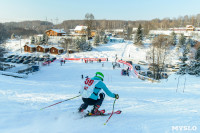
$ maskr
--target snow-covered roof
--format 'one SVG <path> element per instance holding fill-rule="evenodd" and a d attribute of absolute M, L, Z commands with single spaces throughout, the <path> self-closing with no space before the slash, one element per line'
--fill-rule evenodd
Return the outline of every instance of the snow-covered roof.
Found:
<path fill-rule="evenodd" d="M 67 33 L 63 30 L 65 29 L 50 29 L 58 33 L 62 33 L 65 34 Z"/>
<path fill-rule="evenodd" d="M 51 49 L 53 47 L 59 50 L 63 50 L 64 48 L 56 46 L 52 46 Z"/>
<path fill-rule="evenodd" d="M 192 25 L 186 25 L 186 28 L 190 28 L 188 29 L 193 28 L 195 27 Z"/>
<path fill-rule="evenodd" d="M 49 46 L 43 45 L 37 45 L 45 49 L 50 48 Z"/>
<path fill-rule="evenodd" d="M 87 26 L 76 26 L 74 30 L 77 31 L 86 30 L 87 28 Z"/>
<path fill-rule="evenodd" d="M 31 44 L 26 44 L 25 46 L 31 47 L 32 48 L 36 48 L 36 46 Z"/>

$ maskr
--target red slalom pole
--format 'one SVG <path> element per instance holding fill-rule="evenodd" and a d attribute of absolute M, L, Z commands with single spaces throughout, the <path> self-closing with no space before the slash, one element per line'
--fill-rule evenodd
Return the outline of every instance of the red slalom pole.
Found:
<path fill-rule="evenodd" d="M 63 102 L 71 100 L 76 98 L 82 95 L 79 95 L 74 97 L 61 101 L 56 103 L 48 106 L 40 109 L 41 110 L 45 109 L 58 104 Z"/>
<path fill-rule="evenodd" d="M 114 106 L 116 101 L 116 97 L 113 104 L 113 109 L 111 115 L 110 116 L 104 124 L 105 125 L 106 125 L 108 121 L 109 121 L 112 116 L 114 112 Z"/>

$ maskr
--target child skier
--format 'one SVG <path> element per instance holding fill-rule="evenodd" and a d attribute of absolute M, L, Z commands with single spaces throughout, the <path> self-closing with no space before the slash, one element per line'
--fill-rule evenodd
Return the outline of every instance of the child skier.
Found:
<path fill-rule="evenodd" d="M 113 98 L 119 99 L 119 95 L 117 94 L 112 93 L 106 86 L 103 82 L 104 75 L 100 72 L 96 72 L 96 75 L 92 78 L 86 78 L 85 83 L 84 81 L 84 86 L 81 90 L 80 92 L 82 96 L 82 99 L 84 103 L 80 106 L 78 110 L 79 112 L 83 112 L 88 106 L 89 105 L 93 105 L 93 108 L 91 112 L 92 114 L 96 114 L 99 115 L 103 113 L 98 110 L 99 109 L 104 99 L 105 95 L 102 91 L 102 93 L 100 93 L 101 89 L 103 89 L 107 95 Z M 98 100 L 98 96 L 100 97 Z"/>

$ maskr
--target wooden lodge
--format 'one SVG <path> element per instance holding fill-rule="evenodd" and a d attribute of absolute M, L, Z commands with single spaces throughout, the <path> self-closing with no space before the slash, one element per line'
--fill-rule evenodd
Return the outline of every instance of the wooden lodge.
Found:
<path fill-rule="evenodd" d="M 74 29 L 72 34 L 69 35 L 73 36 L 86 36 L 87 30 L 87 26 L 76 26 L 75 29 Z M 96 35 L 96 31 L 95 30 L 91 30 L 91 37 L 94 37 Z"/>
<path fill-rule="evenodd" d="M 53 47 L 50 48 L 50 53 L 53 54 L 57 54 L 58 55 L 63 53 L 64 52 L 64 48 L 58 47 L 53 46 Z"/>
<path fill-rule="evenodd" d="M 24 52 L 28 52 L 31 53 L 36 51 L 36 46 L 31 44 L 26 44 L 24 47 Z"/>
<path fill-rule="evenodd" d="M 38 45 L 37 48 L 37 52 L 41 52 L 45 53 L 49 52 L 50 48 L 47 46 L 42 45 Z"/>
<path fill-rule="evenodd" d="M 45 32 L 47 36 L 65 36 L 66 34 L 66 32 L 62 29 L 52 29 L 48 30 Z"/>

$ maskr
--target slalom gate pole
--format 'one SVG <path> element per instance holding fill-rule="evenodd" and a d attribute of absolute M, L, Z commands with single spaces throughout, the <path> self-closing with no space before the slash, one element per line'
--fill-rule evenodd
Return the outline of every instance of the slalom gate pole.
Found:
<path fill-rule="evenodd" d="M 116 101 L 116 97 L 113 104 L 113 107 L 112 112 L 110 116 L 104 124 L 105 125 L 106 125 L 112 116 L 114 112 L 114 106 Z"/>
<path fill-rule="evenodd" d="M 56 103 L 48 106 L 40 109 L 41 110 L 45 109 L 50 107 L 61 103 L 67 101 L 74 99 L 82 95 L 79 95 L 74 97 L 61 101 Z"/>

